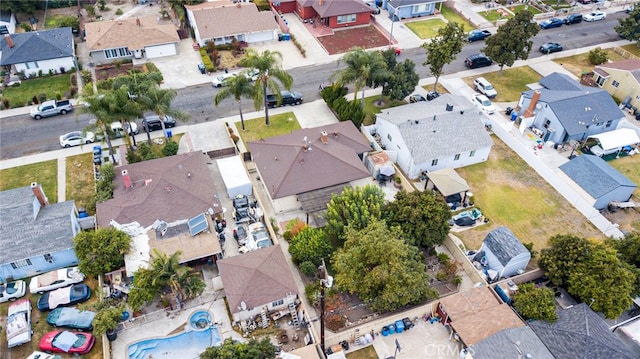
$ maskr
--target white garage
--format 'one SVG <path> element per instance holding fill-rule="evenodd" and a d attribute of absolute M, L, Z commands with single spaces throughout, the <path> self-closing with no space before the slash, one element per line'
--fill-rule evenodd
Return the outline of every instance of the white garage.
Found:
<path fill-rule="evenodd" d="M 171 43 L 169 44 L 157 45 L 153 46 L 149 46 L 145 47 L 146 58 L 151 59 L 160 57 L 177 55 L 177 48 L 176 43 Z"/>
<path fill-rule="evenodd" d="M 267 30 L 269 31 L 258 32 L 246 34 L 246 40 L 248 43 L 252 43 L 266 41 L 271 41 L 276 39 L 277 37 L 277 31 L 273 30 Z"/>

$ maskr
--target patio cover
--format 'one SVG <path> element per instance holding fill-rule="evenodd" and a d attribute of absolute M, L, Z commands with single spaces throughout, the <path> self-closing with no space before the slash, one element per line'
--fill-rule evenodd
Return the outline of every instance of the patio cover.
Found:
<path fill-rule="evenodd" d="M 450 168 L 445 168 L 443 169 L 434 171 L 427 174 L 429 179 L 430 179 L 441 194 L 445 197 L 458 193 L 464 192 L 469 190 L 470 188 L 466 181 L 456 173 L 454 169 Z"/>
<path fill-rule="evenodd" d="M 631 145 L 635 144 L 640 143 L 640 139 L 638 135 L 635 130 L 626 128 L 607 132 L 595 135 L 589 136 L 589 138 L 594 138 L 598 140 L 603 151 L 606 152 L 610 150 L 621 148 L 625 146 Z"/>

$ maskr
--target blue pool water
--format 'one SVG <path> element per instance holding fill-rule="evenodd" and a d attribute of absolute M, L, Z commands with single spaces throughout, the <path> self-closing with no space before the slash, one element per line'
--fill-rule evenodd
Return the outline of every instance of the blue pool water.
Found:
<path fill-rule="evenodd" d="M 222 341 L 218 328 L 212 326 L 211 315 L 208 311 L 199 311 L 192 314 L 187 325 L 185 332 L 166 338 L 159 338 L 142 340 L 128 346 L 128 359 L 167 359 L 171 358 L 180 359 L 184 359 L 199 358 L 199 354 L 205 351 L 207 347 L 220 345 Z M 203 319 L 208 320 L 208 325 L 203 328 Z"/>

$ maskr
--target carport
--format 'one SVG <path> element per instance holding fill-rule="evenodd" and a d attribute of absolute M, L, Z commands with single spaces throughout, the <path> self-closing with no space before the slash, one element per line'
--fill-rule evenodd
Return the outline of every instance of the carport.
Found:
<path fill-rule="evenodd" d="M 636 131 L 632 129 L 625 128 L 594 135 L 588 137 L 598 141 L 598 145 L 590 147 L 590 151 L 595 155 L 601 157 L 605 155 L 620 152 L 624 147 L 634 145 L 640 143 L 640 139 Z"/>
<path fill-rule="evenodd" d="M 457 203 L 461 204 L 466 201 L 468 192 L 470 188 L 467 182 L 455 172 L 455 170 L 451 168 L 445 168 L 443 169 L 427 173 L 427 180 L 425 185 L 425 189 L 434 189 L 441 193 L 444 196 L 447 203 Z"/>
<path fill-rule="evenodd" d="M 307 215 L 307 223 L 309 223 L 309 216 L 311 215 L 316 225 L 320 227 L 324 226 L 326 221 L 324 216 L 324 212 L 327 208 L 327 204 L 331 201 L 333 194 L 340 194 L 346 186 L 350 186 L 347 184 L 338 184 L 340 185 L 331 186 L 316 190 L 298 194 L 296 195 L 299 202 L 300 202 L 302 211 Z"/>

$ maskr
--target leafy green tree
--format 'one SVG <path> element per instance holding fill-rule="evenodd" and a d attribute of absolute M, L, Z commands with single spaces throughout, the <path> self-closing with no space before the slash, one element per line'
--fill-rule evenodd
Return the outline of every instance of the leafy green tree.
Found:
<path fill-rule="evenodd" d="M 558 318 L 555 309 L 555 300 L 553 291 L 549 288 L 545 287 L 537 287 L 531 283 L 526 283 L 519 285 L 519 289 L 513 297 L 515 309 L 526 319 L 530 319 L 543 320 L 549 322 L 556 322 Z"/>
<path fill-rule="evenodd" d="M 402 236 L 408 244 L 419 246 L 426 248 L 434 246 L 443 243 L 450 228 L 448 221 L 451 217 L 451 213 L 449 208 L 445 201 L 439 196 L 430 191 L 418 191 L 408 192 L 403 190 L 397 193 L 394 201 L 387 202 L 383 207 L 383 217 L 389 226 L 399 226 L 402 231 Z"/>
<path fill-rule="evenodd" d="M 112 117 L 117 121 L 121 123 L 123 129 L 128 128 L 130 122 L 133 121 L 142 116 L 143 108 L 136 102 L 131 99 L 126 86 L 121 86 L 123 87 L 110 92 L 105 97 L 109 98 L 110 104 L 109 111 Z M 132 151 L 135 144 L 135 138 L 131 142 L 132 137 L 129 133 L 129 131 L 123 131 L 125 140 L 130 151 L 131 149 Z"/>
<path fill-rule="evenodd" d="M 340 84 L 344 84 L 353 83 L 355 88 L 354 95 L 354 102 L 357 98 L 357 92 L 362 91 L 361 107 L 364 108 L 365 88 L 369 86 L 381 85 L 383 80 L 387 77 L 387 65 L 381 53 L 377 51 L 371 51 L 369 52 L 364 49 L 359 47 L 355 47 L 348 52 L 339 60 L 339 64 L 343 63 L 347 66 L 332 75 L 331 78 Z"/>
<path fill-rule="evenodd" d="M 267 101 L 267 94 L 270 92 L 278 97 L 278 103 L 281 103 L 281 94 L 280 96 L 281 84 L 286 90 L 290 90 L 293 83 L 293 77 L 282 69 L 281 59 L 283 54 L 277 51 L 266 50 L 260 53 L 250 47 L 246 52 L 246 56 L 242 63 L 243 66 L 254 69 L 258 71 L 258 79 L 255 81 L 254 102 L 257 111 L 260 105 L 264 105 L 265 109 L 265 124 L 270 126 Z"/>
<path fill-rule="evenodd" d="M 96 95 L 94 96 L 86 97 L 83 99 L 87 106 L 82 107 L 82 112 L 88 113 L 96 117 L 95 121 L 95 126 L 103 133 L 109 149 L 109 153 L 114 164 L 116 163 L 115 155 L 114 152 L 110 137 L 108 136 L 110 129 L 111 122 L 117 121 L 117 119 L 111 112 L 111 99 L 104 95 Z"/>
<path fill-rule="evenodd" d="M 364 229 L 370 222 L 379 220 L 381 217 L 381 210 L 385 201 L 384 192 L 377 186 L 371 185 L 367 185 L 363 187 L 349 188 L 351 187 L 344 188 L 340 195 L 333 195 L 328 207 L 326 215 L 327 224 L 325 228 L 330 239 L 339 246 L 344 242 L 344 231 L 345 227 L 350 225 L 355 230 Z"/>
<path fill-rule="evenodd" d="M 170 89 L 162 89 L 157 84 L 149 88 L 145 91 L 137 95 L 136 102 L 140 104 L 143 109 L 151 111 L 160 117 L 162 129 L 165 137 L 168 136 L 163 119 L 167 115 L 172 117 L 176 120 L 186 120 L 189 116 L 188 114 L 182 111 L 171 108 L 171 103 L 177 94 L 176 90 Z M 148 143 L 152 144 L 149 132 L 147 130 Z"/>
<path fill-rule="evenodd" d="M 621 239 L 608 239 L 606 242 L 617 251 L 619 258 L 624 261 L 636 267 L 640 267 L 640 232 L 633 232 L 626 235 Z"/>
<path fill-rule="evenodd" d="M 534 45 L 532 39 L 540 30 L 538 24 L 533 21 L 533 13 L 527 10 L 523 10 L 518 12 L 503 25 L 499 27 L 495 35 L 489 37 L 485 40 L 486 46 L 482 51 L 500 66 L 499 74 L 501 75 L 504 66 L 512 66 L 516 60 L 520 59 L 524 60 L 528 59 L 529 54 Z"/>
<path fill-rule="evenodd" d="M 252 81 L 242 74 L 229 79 L 229 86 L 221 89 L 217 92 L 214 98 L 214 105 L 217 107 L 221 101 L 232 97 L 237 102 L 241 121 L 242 130 L 244 131 L 245 127 L 241 102 L 242 97 L 246 98 L 253 99 L 255 107 L 259 109 L 261 102 L 256 99 L 255 90 Z"/>
<path fill-rule="evenodd" d="M 268 337 L 266 337 L 259 341 L 252 338 L 246 343 L 240 342 L 230 338 L 225 339 L 221 346 L 207 348 L 205 352 L 200 355 L 200 359 L 276 359 L 276 348 L 270 341 Z"/>
<path fill-rule="evenodd" d="M 596 48 L 588 52 L 588 57 L 590 64 L 594 65 L 598 65 L 604 63 L 608 61 L 608 56 L 607 52 L 599 47 L 596 47 Z"/>
<path fill-rule="evenodd" d="M 422 64 L 425 66 L 429 65 L 430 71 L 435 78 L 434 91 L 436 90 L 439 78 L 443 73 L 443 69 L 445 65 L 450 63 L 456 59 L 457 55 L 461 52 L 464 40 L 464 30 L 462 25 L 456 22 L 449 22 L 446 26 L 439 29 L 437 37 L 426 43 L 423 46 L 426 52 L 426 61 Z"/>
<path fill-rule="evenodd" d="M 323 258 L 328 258 L 333 251 L 331 245 L 325 232 L 321 229 L 309 227 L 305 227 L 301 232 L 292 237 L 288 251 L 292 256 L 293 263 L 300 264 L 307 261 L 313 263 L 316 267 L 320 265 Z"/>
<path fill-rule="evenodd" d="M 78 258 L 80 271 L 86 275 L 96 277 L 120 268 L 124 266 L 124 255 L 130 250 L 132 239 L 128 234 L 114 228 L 100 228 L 94 231 L 81 231 L 74 239 L 74 250 Z"/>
<path fill-rule="evenodd" d="M 428 277 L 422 254 L 417 247 L 409 245 L 402 239 L 400 230 L 396 228 L 389 229 L 383 221 L 372 221 L 365 229 L 348 228 L 345 234 L 346 240 L 344 246 L 336 251 L 332 259 L 333 267 L 336 273 L 335 278 L 336 287 L 357 295 L 374 311 L 392 311 L 406 305 L 419 303 L 425 300 L 437 298 L 437 292 L 428 285 Z"/>
<path fill-rule="evenodd" d="M 633 9 L 628 16 L 619 18 L 618 20 L 619 24 L 614 27 L 614 30 L 622 37 L 627 40 L 632 41 L 636 41 L 639 48 L 640 46 L 640 5 L 636 4 Z"/>
<path fill-rule="evenodd" d="M 602 312 L 608 319 L 614 319 L 621 315 L 630 306 L 636 278 L 634 273 L 628 269 L 616 256 L 616 251 L 601 244 L 592 243 L 587 259 L 581 263 L 569 274 L 568 285 L 568 292 L 588 304 L 595 311 Z"/>
<path fill-rule="evenodd" d="M 24 14 L 31 15 L 37 10 L 44 9 L 45 2 L 38 0 L 4 0 L 0 2 L 0 10 L 5 11 L 11 11 L 16 16 L 16 20 L 20 22 L 18 19 L 18 14 Z"/>
<path fill-rule="evenodd" d="M 392 100 L 401 100 L 412 93 L 418 84 L 420 79 L 419 76 L 415 70 L 415 63 L 408 59 L 401 63 L 398 63 L 390 73 L 387 80 L 383 86 L 381 96 L 388 96 Z"/>
<path fill-rule="evenodd" d="M 96 314 L 93 323 L 93 335 L 100 336 L 116 329 L 121 320 L 123 311 L 124 311 L 124 306 L 121 305 L 119 306 L 106 307 L 99 310 Z"/>
<path fill-rule="evenodd" d="M 584 262 L 589 254 L 590 244 L 588 240 L 573 235 L 565 234 L 553 236 L 549 240 L 549 247 L 541 250 L 539 264 L 540 268 L 544 270 L 546 274 L 553 283 L 560 286 L 565 286 L 568 282 L 569 275 L 583 262 Z"/>
<path fill-rule="evenodd" d="M 79 21 L 77 16 L 71 16 L 61 15 L 61 16 L 49 18 L 51 19 L 47 21 L 47 28 L 57 28 L 70 27 L 77 31 L 79 28 Z"/>

